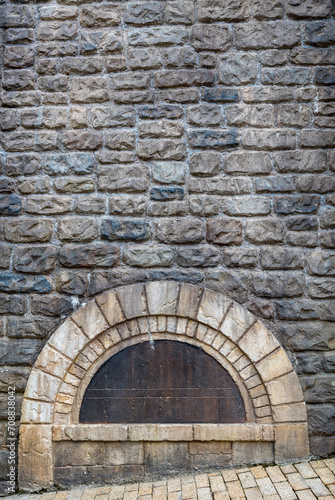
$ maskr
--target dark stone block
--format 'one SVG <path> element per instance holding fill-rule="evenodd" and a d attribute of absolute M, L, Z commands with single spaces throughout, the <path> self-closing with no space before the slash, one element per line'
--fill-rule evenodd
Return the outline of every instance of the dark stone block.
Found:
<path fill-rule="evenodd" d="M 169 119 L 174 119 L 179 118 L 183 115 L 183 110 L 180 105 L 168 104 L 160 104 L 156 105 L 145 105 L 139 106 L 138 111 L 140 119 L 160 119 L 164 118 Z"/>
<path fill-rule="evenodd" d="M 300 380 L 304 394 L 305 400 L 308 403 L 335 403 L 335 394 L 334 377 L 332 374 L 326 375 L 320 375 L 320 373 L 317 377 L 313 376 L 308 376 L 300 377 Z"/>
<path fill-rule="evenodd" d="M 198 130 L 196 131 L 190 131 L 189 136 L 190 146 L 195 148 L 199 147 L 200 148 L 224 148 L 235 147 L 239 145 L 239 141 L 237 137 L 237 131 L 225 131 L 203 130 Z"/>
<path fill-rule="evenodd" d="M 309 429 L 311 435 L 331 435 L 335 433 L 335 406 L 332 404 L 307 404 L 308 417 Z"/>
<path fill-rule="evenodd" d="M 31 301 L 31 310 L 33 314 L 41 314 L 47 316 L 59 316 L 66 315 L 71 312 L 73 308 L 72 301 L 68 298 L 57 296 L 52 296 L 32 296 Z"/>
<path fill-rule="evenodd" d="M 152 200 L 161 201 L 175 200 L 176 199 L 178 200 L 183 199 L 184 195 L 184 189 L 179 187 L 156 187 L 151 189 L 150 193 L 150 197 Z"/>
<path fill-rule="evenodd" d="M 2 363 L 10 365 L 27 365 L 32 366 L 36 359 L 39 353 L 43 346 L 43 341 L 36 339 L 7 339 L 3 338 L 1 342 L 0 347 L 0 358 Z"/>
<path fill-rule="evenodd" d="M 0 277 L 0 292 L 26 292 L 47 293 L 51 292 L 53 287 L 49 279 L 44 277 L 36 277 L 22 276 L 17 274 L 9 273 L 3 273 Z"/>
<path fill-rule="evenodd" d="M 49 246 L 35 246 L 31 247 L 15 248 L 13 255 L 13 266 L 16 271 L 37 274 L 50 272 L 54 269 L 56 262 L 56 248 Z"/>
<path fill-rule="evenodd" d="M 186 267 L 197 267 L 202 266 L 206 267 L 213 266 L 217 266 L 220 262 L 220 253 L 217 248 L 206 245 L 200 246 L 178 247 L 176 260 L 177 264 Z"/>
<path fill-rule="evenodd" d="M 317 353 L 313 353 L 306 351 L 308 352 L 303 352 L 296 355 L 298 363 L 297 370 L 298 374 L 317 374 L 321 370 L 322 360 L 321 355 Z"/>
<path fill-rule="evenodd" d="M 0 198 L 0 215 L 18 215 L 22 207 L 22 202 L 20 198 L 18 196 L 14 195 L 1 195 Z"/>
<path fill-rule="evenodd" d="M 321 85 L 335 85 L 335 69 L 333 68 L 318 68 L 315 73 L 315 83 Z"/>
<path fill-rule="evenodd" d="M 66 267 L 109 267 L 114 265 L 117 261 L 119 253 L 118 249 L 115 245 L 98 243 L 96 244 L 88 245 L 73 245 L 71 244 L 65 245 L 60 249 L 59 259 L 62 265 Z"/>
<path fill-rule="evenodd" d="M 316 308 L 316 303 L 313 301 L 305 299 L 300 299 L 298 300 L 289 300 L 277 301 L 276 306 L 277 312 L 279 319 L 292 320 L 319 319 L 319 314 Z"/>
<path fill-rule="evenodd" d="M 214 89 L 205 89 L 202 94 L 203 100 L 209 102 L 235 102 L 239 101 L 238 91 L 230 88 L 217 87 Z"/>
<path fill-rule="evenodd" d="M 285 324 L 280 327 L 278 333 L 284 345 L 289 349 L 293 351 L 304 351 L 308 350 L 323 351 L 331 350 L 335 348 L 335 332 L 334 323 L 322 321 L 324 322 L 312 321 L 314 322 L 298 322 Z"/>
<path fill-rule="evenodd" d="M 307 24 L 305 34 L 305 42 L 308 44 L 320 46 L 327 45 L 335 42 L 335 20 L 330 20 L 328 21 L 315 21 Z"/>
<path fill-rule="evenodd" d="M 44 317 L 31 318 L 10 316 L 7 321 L 7 333 L 6 331 L 8 337 L 17 338 L 44 338 L 50 335 L 54 330 L 58 326 L 60 319 L 56 318 Z"/>
<path fill-rule="evenodd" d="M 305 195 L 300 196 L 282 196 L 275 201 L 275 210 L 278 214 L 283 215 L 298 213 L 316 213 L 318 210 L 320 204 L 320 200 L 319 196 Z"/>
<path fill-rule="evenodd" d="M 17 295 L 0 294 L 0 314 L 16 314 L 20 315 L 25 313 L 27 309 L 27 300 L 24 296 Z"/>
<path fill-rule="evenodd" d="M 318 228 L 318 221 L 316 217 L 292 217 L 287 220 L 286 224 L 289 230 L 300 231 L 317 230 Z"/>
<path fill-rule="evenodd" d="M 327 455 L 335 453 L 335 436 L 312 436 L 310 439 L 310 449 L 311 453 L 315 456 L 327 456 Z"/>
<path fill-rule="evenodd" d="M 142 241 L 148 239 L 150 236 L 150 227 L 148 221 L 134 220 L 125 220 L 107 219 L 103 221 L 102 226 L 101 235 L 103 239 L 112 240 L 112 241 L 119 240 L 127 241 L 131 240 L 138 241 Z"/>

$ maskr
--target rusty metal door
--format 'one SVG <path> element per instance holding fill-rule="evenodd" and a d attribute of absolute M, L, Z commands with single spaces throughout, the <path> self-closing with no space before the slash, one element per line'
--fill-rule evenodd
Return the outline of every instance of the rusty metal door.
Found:
<path fill-rule="evenodd" d="M 82 404 L 80 415 L 80 423 L 230 423 L 245 422 L 245 410 L 241 395 L 235 383 L 229 374 L 215 359 L 199 348 L 177 341 L 160 340 L 153 343 L 146 342 L 129 347 L 110 358 L 97 372 L 88 386 Z"/>

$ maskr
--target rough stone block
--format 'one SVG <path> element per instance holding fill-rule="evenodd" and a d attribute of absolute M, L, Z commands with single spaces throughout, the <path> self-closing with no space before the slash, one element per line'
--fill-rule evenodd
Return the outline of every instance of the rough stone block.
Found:
<path fill-rule="evenodd" d="M 47 425 L 32 426 L 26 425 L 20 425 L 20 437 L 19 456 L 20 464 L 18 481 L 21 488 L 27 491 L 34 491 L 40 488 L 47 488 L 52 486 L 53 481 L 52 466 L 53 468 L 52 457 L 52 433 L 51 426 Z"/>
<path fill-rule="evenodd" d="M 240 245 L 242 242 L 242 223 L 237 220 L 221 218 L 215 218 L 207 221 L 207 239 L 209 242 L 221 245 Z"/>
<path fill-rule="evenodd" d="M 153 282 L 146 285 L 146 290 L 148 305 L 149 312 L 152 316 L 156 314 L 172 315 L 176 313 L 177 301 L 179 290 L 179 284 L 171 282 Z"/>
<path fill-rule="evenodd" d="M 60 221 L 58 225 L 58 237 L 63 241 L 91 241 L 98 236 L 98 232 L 97 221 L 93 219 L 89 218 L 84 218 L 74 217 L 72 218 L 65 218 Z"/>
<path fill-rule="evenodd" d="M 124 249 L 123 254 L 123 259 L 125 263 L 132 266 L 141 267 L 163 267 L 171 265 L 174 255 L 173 250 L 165 245 L 154 245 L 150 246 L 146 245 L 129 245 Z"/>
<path fill-rule="evenodd" d="M 158 240 L 164 243 L 193 243 L 200 242 L 204 237 L 204 230 L 202 221 L 191 218 L 187 218 L 183 219 L 162 219 L 154 223 L 154 231 Z"/>
<path fill-rule="evenodd" d="M 256 60 L 254 56 L 250 54 L 246 53 L 240 53 L 236 52 L 223 60 L 219 67 L 219 71 L 218 76 L 220 82 L 226 85 L 242 85 L 255 82 L 257 75 Z"/>
<path fill-rule="evenodd" d="M 309 455 L 309 450 L 308 431 L 307 424 L 277 424 L 275 428 L 275 459 L 279 461 L 298 459 L 306 459 Z"/>
<path fill-rule="evenodd" d="M 110 292 L 100 296 L 96 300 L 98 305 L 102 311 L 105 317 L 111 326 L 112 326 L 125 320 L 123 311 L 122 311 L 116 296 L 115 292 Z"/>
<path fill-rule="evenodd" d="M 227 50 L 230 45 L 230 34 L 228 26 L 221 25 L 201 24 L 197 24 L 192 27 L 191 32 L 191 43 L 196 50 L 214 50 L 223 51 Z"/>
<path fill-rule="evenodd" d="M 232 455 L 233 463 L 240 464 L 240 465 L 266 463 L 273 463 L 274 459 L 274 448 L 273 443 L 264 443 L 256 442 L 258 443 L 246 442 L 234 442 L 232 445 Z"/>

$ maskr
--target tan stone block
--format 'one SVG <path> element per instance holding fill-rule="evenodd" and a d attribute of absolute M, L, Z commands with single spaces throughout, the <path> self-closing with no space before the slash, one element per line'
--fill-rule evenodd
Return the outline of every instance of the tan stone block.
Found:
<path fill-rule="evenodd" d="M 207 325 L 199 323 L 197 329 L 195 337 L 202 342 L 206 334 L 208 329 Z"/>
<path fill-rule="evenodd" d="M 144 458 L 144 447 L 143 443 L 131 442 L 126 442 L 120 443 L 114 442 L 112 443 L 106 443 L 105 450 L 106 464 L 111 465 L 120 465 L 143 464 Z"/>
<path fill-rule="evenodd" d="M 103 332 L 99 337 L 98 339 L 106 350 L 110 348 L 113 344 L 110 338 L 106 332 Z"/>
<path fill-rule="evenodd" d="M 157 317 L 158 325 L 158 332 L 165 332 L 166 330 L 166 316 L 162 315 Z M 179 317 L 178 320 L 179 322 Z M 181 317 L 180 319 L 182 319 Z"/>
<path fill-rule="evenodd" d="M 301 402 L 304 400 L 302 391 L 297 375 L 294 373 L 289 373 L 275 380 L 270 381 L 265 383 L 266 388 L 272 405 L 277 405 L 286 403 L 297 402 Z"/>
<path fill-rule="evenodd" d="M 243 337 L 238 343 L 239 347 L 244 351 L 251 360 L 251 361 L 256 362 L 280 346 L 274 335 L 269 332 L 261 322 L 257 321 L 257 322 Z"/>
<path fill-rule="evenodd" d="M 309 450 L 308 429 L 307 423 L 302 424 L 275 424 L 275 457 L 276 461 L 279 461 L 295 459 L 306 459 L 309 455 Z"/>
<path fill-rule="evenodd" d="M 246 464 L 269 463 L 274 461 L 274 448 L 272 442 L 233 442 L 232 449 L 233 463 L 242 465 Z"/>
<path fill-rule="evenodd" d="M 48 344 L 46 344 L 37 359 L 35 364 L 35 368 L 40 368 L 44 371 L 53 375 L 57 377 L 62 378 L 72 362 L 67 358 L 54 349 Z"/>
<path fill-rule="evenodd" d="M 110 325 L 113 326 L 125 320 L 123 312 L 119 304 L 117 296 L 115 292 L 110 292 L 98 297 L 97 297 L 96 301 Z"/>
<path fill-rule="evenodd" d="M 227 357 L 231 364 L 233 364 L 239 359 L 243 356 L 243 352 L 237 347 L 235 347 L 229 354 Z"/>
<path fill-rule="evenodd" d="M 109 326 L 100 310 L 94 301 L 90 301 L 71 316 L 72 320 L 81 327 L 87 336 L 91 339 L 95 338 L 99 334 L 108 328 Z"/>
<path fill-rule="evenodd" d="M 43 401 L 51 402 L 51 403 L 55 400 L 56 394 L 59 388 L 61 383 L 61 379 L 48 374 L 33 368 L 29 377 L 25 392 L 25 398 Z"/>
<path fill-rule="evenodd" d="M 111 328 L 111 329 L 106 332 L 106 333 L 110 339 L 110 340 L 112 343 L 112 345 L 117 344 L 119 341 L 120 343 L 121 338 L 116 328 Z"/>
<path fill-rule="evenodd" d="M 222 425 L 218 424 L 194 424 L 194 440 L 197 441 L 258 441 L 264 439 L 263 425 L 247 423 L 249 424 L 226 424 Z"/>
<path fill-rule="evenodd" d="M 293 371 L 292 365 L 287 355 L 282 348 L 275 352 L 276 353 L 271 354 L 256 364 L 256 367 L 263 381 L 268 381 L 281 376 L 285 374 Z"/>
<path fill-rule="evenodd" d="M 234 303 L 233 307 L 230 309 L 228 314 L 220 328 L 223 334 L 235 342 L 243 335 L 247 328 L 249 328 L 256 320 L 255 316 L 238 304 Z"/>
<path fill-rule="evenodd" d="M 180 290 L 180 294 L 177 312 L 178 316 L 186 317 L 194 319 L 197 317 L 198 309 L 202 292 L 203 292 L 203 289 L 193 285 L 186 284 L 182 284 Z"/>
<path fill-rule="evenodd" d="M 153 316 L 149 317 L 149 329 L 151 333 L 156 333 L 158 330 L 158 320 L 157 316 Z M 166 328 L 168 331 L 168 324 Z M 148 321 L 147 323 L 147 329 L 148 327 Z M 170 329 L 171 331 L 171 326 Z"/>
<path fill-rule="evenodd" d="M 166 331 L 172 333 L 176 333 L 177 323 L 177 317 L 173 316 L 168 316 L 167 318 Z"/>
<path fill-rule="evenodd" d="M 186 331 L 186 335 L 190 337 L 194 337 L 195 336 L 198 324 L 198 322 L 191 320 L 189 320 L 188 325 Z"/>
<path fill-rule="evenodd" d="M 216 329 L 219 327 L 231 303 L 231 300 L 218 293 L 205 289 L 201 300 L 197 316 L 197 320 Z"/>
<path fill-rule="evenodd" d="M 56 442 L 54 445 L 54 465 L 62 467 L 69 466 L 92 465 L 103 465 L 105 458 L 105 448 L 104 443 L 98 442 L 71 442 L 67 441 L 65 442 Z"/>
<path fill-rule="evenodd" d="M 160 314 L 172 315 L 176 314 L 177 302 L 178 295 L 179 289 L 179 284 L 174 282 L 153 282 L 146 285 L 146 289 L 149 313 L 153 315 Z"/>
<path fill-rule="evenodd" d="M 189 450 L 190 454 L 212 454 L 216 455 L 221 454 L 227 454 L 231 452 L 231 442 L 202 442 L 194 441 L 189 444 Z"/>
<path fill-rule="evenodd" d="M 64 354 L 69 358 L 73 360 L 79 353 L 89 341 L 88 339 L 80 329 L 71 319 L 67 319 L 56 331 L 49 340 L 49 344 Z"/>
<path fill-rule="evenodd" d="M 236 345 L 231 340 L 227 339 L 220 349 L 219 350 L 219 351 L 222 355 L 226 357 L 235 349 Z"/>
<path fill-rule="evenodd" d="M 185 334 L 188 323 L 188 319 L 186 318 L 179 317 L 177 320 L 176 333 L 180 335 L 184 335 Z"/>
<path fill-rule="evenodd" d="M 303 422 L 307 420 L 307 415 L 306 404 L 303 402 L 299 403 L 285 404 L 284 405 L 274 406 L 272 408 L 274 422 Z"/>
<path fill-rule="evenodd" d="M 216 338 L 214 340 L 212 344 L 212 347 L 217 350 L 218 350 L 222 347 L 224 343 L 227 339 L 221 332 L 217 332 Z"/>
<path fill-rule="evenodd" d="M 122 309 L 125 315 L 128 319 L 134 318 L 140 316 L 146 316 L 148 312 L 144 285 L 138 284 L 134 284 L 134 285 L 123 287 L 117 290 L 117 295 L 119 299 Z"/>
<path fill-rule="evenodd" d="M 126 441 L 128 438 L 128 426 L 120 424 L 107 424 L 103 426 L 99 424 L 82 424 L 78 425 L 65 425 L 53 426 L 53 441 L 60 441 L 67 440 L 74 441 Z"/>
<path fill-rule="evenodd" d="M 133 424 L 129 426 L 129 439 L 132 441 L 190 441 L 193 439 L 192 430 L 192 424 L 187 424 Z"/>
<path fill-rule="evenodd" d="M 20 425 L 19 448 L 19 464 L 18 479 L 20 488 L 26 491 L 34 491 L 39 489 L 51 487 L 53 483 L 52 445 L 52 431 L 50 425 Z"/>
<path fill-rule="evenodd" d="M 53 405 L 51 403 L 36 401 L 29 400 L 27 399 L 23 399 L 21 413 L 21 423 L 34 423 L 47 424 L 52 422 L 53 409 Z"/>

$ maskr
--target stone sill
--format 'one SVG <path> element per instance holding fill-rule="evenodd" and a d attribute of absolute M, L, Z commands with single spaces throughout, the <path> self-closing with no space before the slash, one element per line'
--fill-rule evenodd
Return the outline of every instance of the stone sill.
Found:
<path fill-rule="evenodd" d="M 271 424 L 265 424 L 246 423 L 242 424 L 89 424 L 53 425 L 53 441 L 110 441 L 195 441 L 274 441 L 274 430 L 275 426 Z"/>

